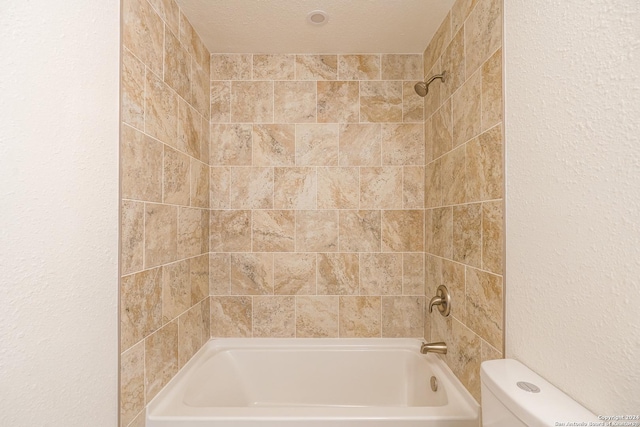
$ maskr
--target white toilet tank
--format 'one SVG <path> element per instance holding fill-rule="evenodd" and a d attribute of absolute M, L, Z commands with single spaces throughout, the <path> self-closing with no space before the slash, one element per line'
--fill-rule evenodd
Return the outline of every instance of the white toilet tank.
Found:
<path fill-rule="evenodd" d="M 501 359 L 482 362 L 481 369 L 482 423 L 483 427 L 546 427 L 562 425 L 581 425 L 599 421 L 595 415 L 521 363 L 512 359 Z"/>

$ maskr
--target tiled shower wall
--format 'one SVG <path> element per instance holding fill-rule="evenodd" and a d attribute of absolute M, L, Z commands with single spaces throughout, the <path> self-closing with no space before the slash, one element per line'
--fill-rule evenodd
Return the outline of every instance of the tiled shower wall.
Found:
<path fill-rule="evenodd" d="M 423 55 L 304 55 L 214 54 L 211 58 L 211 194 L 210 251 L 211 332 L 213 337 L 422 337 L 424 333 L 424 176 L 425 164 L 423 102 L 413 91 L 413 84 L 423 77 Z"/>
<path fill-rule="evenodd" d="M 208 271 L 209 175 L 209 90 L 210 54 L 173 0 L 125 0 L 122 7 L 121 152 L 121 317 L 121 365 L 120 426 L 144 426 L 144 407 L 202 345 L 209 337 Z"/>
<path fill-rule="evenodd" d="M 504 337 L 503 324 L 503 209 L 504 178 L 502 114 L 503 110 L 502 74 L 502 0 L 457 0 L 424 53 L 425 76 L 447 71 L 446 83 L 434 82 L 425 100 L 426 182 L 425 201 L 426 297 L 434 296 L 438 285 L 445 284 L 453 295 L 452 316 L 445 319 L 435 312 L 429 316 L 431 341 L 446 341 L 450 347 L 446 359 L 447 363 L 476 399 L 480 400 L 480 383 L 479 370 L 481 361 L 502 357 Z"/>

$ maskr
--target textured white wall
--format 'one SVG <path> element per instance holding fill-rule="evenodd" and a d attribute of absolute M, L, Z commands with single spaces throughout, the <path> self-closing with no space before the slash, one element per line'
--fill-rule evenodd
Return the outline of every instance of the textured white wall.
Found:
<path fill-rule="evenodd" d="M 505 48 L 507 192 L 506 201 L 506 356 L 520 360 L 597 414 L 639 414 L 640 408 L 640 192 L 640 2 L 633 0 L 610 2 L 598 0 L 505 0 Z"/>
<path fill-rule="evenodd" d="M 0 206 L 0 425 L 15 427 L 54 426 L 115 426 L 117 422 L 117 331 L 118 117 L 119 1 L 77 0 L 64 1 L 31 0 L 0 2 Z"/>

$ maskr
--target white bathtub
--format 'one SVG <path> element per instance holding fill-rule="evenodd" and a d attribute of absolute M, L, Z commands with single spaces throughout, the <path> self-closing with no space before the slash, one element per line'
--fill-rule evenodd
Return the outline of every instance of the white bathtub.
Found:
<path fill-rule="evenodd" d="M 146 427 L 289 427 L 316 426 L 365 427 L 479 427 L 479 406 L 438 356 L 419 354 L 420 341 L 411 339 L 213 339 L 208 342 L 147 407 Z M 431 375 L 437 378 L 438 390 L 433 392 L 430 386 Z"/>

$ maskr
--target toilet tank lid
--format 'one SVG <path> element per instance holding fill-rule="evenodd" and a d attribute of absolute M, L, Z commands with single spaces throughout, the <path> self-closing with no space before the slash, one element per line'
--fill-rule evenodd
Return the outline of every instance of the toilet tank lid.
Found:
<path fill-rule="evenodd" d="M 599 421 L 596 416 L 560 390 L 518 361 L 511 359 L 500 359 L 483 362 L 481 366 L 481 381 L 510 411 L 529 426 L 552 426 L 556 423 L 581 422 Z M 517 386 L 518 381 L 532 384 L 539 388 L 539 392 L 527 391 Z"/>

